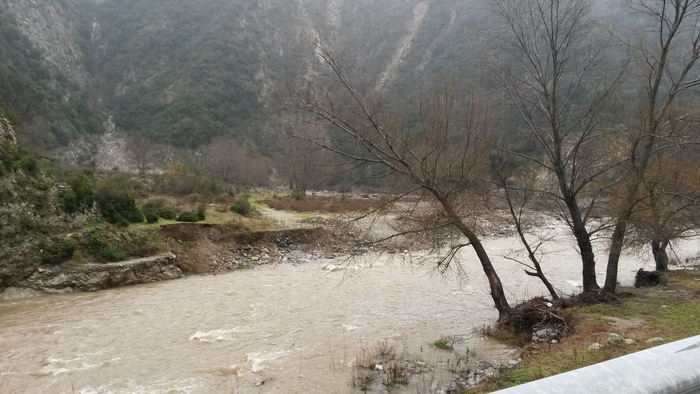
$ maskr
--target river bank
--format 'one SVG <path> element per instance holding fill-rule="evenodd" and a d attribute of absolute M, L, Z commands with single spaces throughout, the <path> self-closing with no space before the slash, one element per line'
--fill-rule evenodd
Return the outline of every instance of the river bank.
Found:
<path fill-rule="evenodd" d="M 700 325 L 700 271 L 696 266 L 689 269 L 678 269 L 663 273 L 662 285 L 642 288 L 626 287 L 620 288 L 619 297 L 606 302 L 589 305 L 571 305 L 563 311 L 574 324 L 565 337 L 553 344 L 547 340 L 534 342 L 496 331 L 492 332 L 502 340 L 518 344 L 521 348 L 522 362 L 515 368 L 502 370 L 500 374 L 468 392 L 486 393 L 569 371 L 656 346 L 697 335 Z"/>
<path fill-rule="evenodd" d="M 268 264 L 303 260 L 307 254 L 316 255 L 327 251 L 328 247 L 321 248 L 319 242 L 327 238 L 322 228 L 316 228 L 258 231 L 242 231 L 237 226 L 212 224 L 184 223 L 159 226 L 157 234 L 162 243 L 166 244 L 169 252 L 147 257 L 101 263 L 68 261 L 59 265 L 41 265 L 27 277 L 18 281 L 0 293 L 0 298 L 5 300 L 51 294 L 98 291 L 113 288 L 181 278 L 186 275 L 218 273 Z"/>

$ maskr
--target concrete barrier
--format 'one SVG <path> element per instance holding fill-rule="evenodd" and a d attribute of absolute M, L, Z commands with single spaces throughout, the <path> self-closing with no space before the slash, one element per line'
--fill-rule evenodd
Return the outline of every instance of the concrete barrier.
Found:
<path fill-rule="evenodd" d="M 499 391 L 498 393 L 514 394 L 541 393 L 613 393 L 617 394 L 634 393 L 693 393 L 700 392 L 700 335 L 690 338 L 662 345 L 586 367 Z"/>

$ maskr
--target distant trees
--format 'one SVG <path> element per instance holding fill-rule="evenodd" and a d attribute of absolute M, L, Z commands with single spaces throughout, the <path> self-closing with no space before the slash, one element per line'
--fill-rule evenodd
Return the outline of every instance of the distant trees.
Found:
<path fill-rule="evenodd" d="M 328 145 L 328 133 L 325 127 L 312 124 L 301 124 L 283 140 L 282 156 L 279 161 L 284 167 L 281 172 L 288 178 L 290 189 L 298 192 L 302 196 L 308 191 L 320 187 L 331 175 L 330 163 L 331 159 L 329 151 L 318 145 L 325 140 L 324 145 Z M 315 143 L 309 144 L 309 140 Z"/>
<path fill-rule="evenodd" d="M 478 199 L 474 197 L 474 191 L 488 174 L 488 158 L 491 147 L 491 133 L 486 99 L 475 93 L 467 97 L 460 95 L 455 82 L 447 81 L 433 94 L 423 97 L 413 113 L 418 119 L 414 127 L 405 117 L 390 111 L 377 95 L 361 91 L 355 86 L 349 73 L 327 48 L 317 44 L 317 52 L 322 64 L 318 77 L 298 91 L 296 105 L 308 114 L 306 121 L 312 125 L 328 127 L 330 137 L 302 136 L 309 143 L 333 153 L 357 168 L 363 167 L 371 169 L 369 176 L 394 178 L 401 189 L 394 191 L 398 199 L 411 195 L 437 208 L 438 215 L 422 230 L 455 229 L 464 239 L 443 262 L 449 265 L 456 250 L 469 246 L 473 249 L 488 280 L 492 299 L 501 318 L 511 309 L 499 277 L 481 241 L 473 216 L 478 212 Z"/>
<path fill-rule="evenodd" d="M 205 150 L 204 155 L 205 155 L 204 162 L 208 170 L 221 179 L 229 183 L 235 183 L 256 186 L 269 185 L 269 167 L 266 159 L 259 155 L 255 155 L 248 152 L 239 142 L 232 138 L 228 137 L 216 137 L 212 141 Z"/>
<path fill-rule="evenodd" d="M 155 153 L 155 143 L 151 140 L 139 134 L 131 134 L 126 138 L 127 149 L 130 153 L 132 160 L 136 164 L 139 174 L 144 175 L 153 161 Z"/>

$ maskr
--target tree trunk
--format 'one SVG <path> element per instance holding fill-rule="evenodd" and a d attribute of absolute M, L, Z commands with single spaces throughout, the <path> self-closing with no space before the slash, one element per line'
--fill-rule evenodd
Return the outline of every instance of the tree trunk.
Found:
<path fill-rule="evenodd" d="M 488 279 L 491 292 L 491 296 L 498 311 L 500 320 L 509 312 L 511 308 L 508 302 L 499 277 L 496 272 L 482 244 L 476 235 L 471 232 L 471 238 L 469 235 L 465 234 L 470 241 L 472 247 L 476 253 L 482 266 L 484 272 Z M 465 232 L 460 229 L 460 231 Z"/>
<path fill-rule="evenodd" d="M 634 177 L 631 181 L 627 191 L 627 195 L 623 207 L 618 216 L 611 238 L 611 242 L 606 271 L 606 277 L 603 291 L 612 294 L 616 292 L 619 261 L 621 255 L 627 228 L 627 224 L 637 200 L 637 195 L 656 140 L 657 139 L 652 135 L 647 136 L 641 149 L 636 155 L 635 161 L 635 152 L 632 152 L 632 168 Z M 647 126 L 646 129 L 651 130 L 656 130 L 656 127 Z M 651 124 L 653 120 L 648 120 L 646 124 Z"/>
<path fill-rule="evenodd" d="M 611 237 L 611 243 L 606 271 L 606 277 L 603 291 L 612 294 L 616 292 L 618 269 L 619 261 L 626 232 L 628 215 L 619 217 Z"/>
<path fill-rule="evenodd" d="M 651 244 L 653 256 L 655 261 L 656 267 L 656 271 L 667 271 L 668 269 L 669 258 L 666 249 L 670 241 L 666 240 L 661 241 L 657 239 L 653 239 Z"/>
<path fill-rule="evenodd" d="M 583 293 L 597 292 L 601 289 L 597 282 L 595 269 L 596 263 L 589 233 L 582 218 L 581 212 L 575 197 L 570 195 L 566 189 L 562 187 L 562 191 L 565 195 L 565 201 L 571 218 L 573 234 L 577 242 L 581 254 L 582 266 Z"/>
<path fill-rule="evenodd" d="M 431 191 L 444 208 L 446 214 L 453 224 L 469 241 L 471 246 L 476 253 L 485 274 L 488 280 L 492 299 L 499 314 L 499 321 L 509 312 L 511 308 L 508 302 L 499 277 L 490 259 L 479 238 L 457 213 L 449 200 L 432 189 Z"/>
<path fill-rule="evenodd" d="M 576 227 L 576 223 L 574 223 L 574 234 L 581 254 L 582 264 L 582 273 L 583 291 L 584 293 L 597 292 L 601 289 L 597 282 L 595 267 L 596 265 L 595 258 L 589 234 L 582 222 L 579 229 Z"/>

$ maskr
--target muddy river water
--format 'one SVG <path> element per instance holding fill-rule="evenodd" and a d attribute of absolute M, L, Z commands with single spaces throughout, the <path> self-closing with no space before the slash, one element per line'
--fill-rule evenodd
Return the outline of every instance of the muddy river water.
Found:
<path fill-rule="evenodd" d="M 420 391 L 414 386 L 405 387 L 404 392 L 435 392 L 452 377 L 447 362 L 455 363 L 455 355 L 470 353 L 474 359 L 507 364 L 517 353 L 480 337 L 477 329 L 494 323 L 497 314 L 492 308 L 485 280 L 469 251 L 461 255 L 467 275 L 441 277 L 426 268 L 432 257 L 422 253 L 387 255 L 370 254 L 351 260 L 337 259 L 312 259 L 296 264 L 274 264 L 218 275 L 189 277 L 181 280 L 89 293 L 46 296 L 0 302 L 0 393 L 334 393 L 359 392 L 350 386 L 351 366 L 360 350 L 384 341 L 435 368 L 429 375 L 430 383 Z M 514 238 L 497 238 L 485 240 L 512 302 L 543 293 L 544 289 L 535 279 L 525 276 L 518 265 L 501 257 L 517 244 Z M 566 240 L 549 249 L 547 270 L 554 284 L 565 293 L 576 293 L 580 275 L 576 252 Z M 621 284 L 630 284 L 638 267 L 654 268 L 647 256 L 625 256 L 620 269 Z M 442 336 L 460 338 L 453 353 L 437 349 L 429 345 Z M 697 240 L 686 247 L 687 253 L 697 253 Z M 599 281 L 605 276 L 601 265 Z"/>

